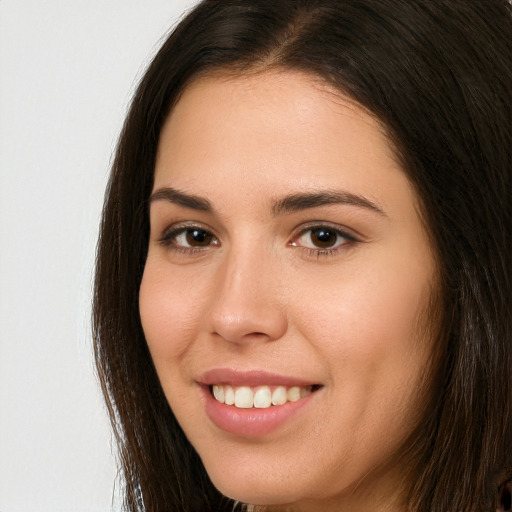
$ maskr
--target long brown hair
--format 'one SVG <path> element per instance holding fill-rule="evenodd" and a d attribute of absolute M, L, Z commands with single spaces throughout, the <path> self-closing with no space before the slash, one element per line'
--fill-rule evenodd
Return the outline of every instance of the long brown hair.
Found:
<path fill-rule="evenodd" d="M 443 311 L 443 336 L 436 398 L 410 444 L 418 462 L 409 494 L 410 511 L 420 512 L 491 511 L 497 483 L 512 471 L 512 321 L 511 276 L 512 258 L 511 107 L 512 33 L 511 8 L 508 0 L 205 0 L 192 10 L 168 37 L 141 80 L 122 131 L 106 195 L 98 248 L 94 304 L 94 334 L 97 368 L 119 448 L 119 458 L 125 485 L 125 506 L 128 511 L 221 511 L 237 507 L 213 487 L 199 458 L 178 425 L 160 387 L 142 331 L 138 309 L 138 294 L 147 252 L 149 232 L 148 200 L 152 187 L 156 152 L 161 126 L 185 87 L 198 76 L 222 69 L 240 74 L 275 67 L 298 69 L 320 77 L 364 106 L 385 125 L 406 173 L 416 189 L 439 262 Z"/>

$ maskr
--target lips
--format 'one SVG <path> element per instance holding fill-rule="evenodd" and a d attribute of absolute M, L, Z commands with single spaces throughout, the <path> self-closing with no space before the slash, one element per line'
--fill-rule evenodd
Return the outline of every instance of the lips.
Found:
<path fill-rule="evenodd" d="M 316 392 L 323 386 L 303 379 L 260 371 L 244 371 L 228 369 L 216 369 L 205 372 L 196 381 L 200 386 L 205 399 L 205 406 L 206 414 L 217 427 L 228 433 L 243 437 L 255 437 L 267 435 L 276 430 L 282 425 L 289 421 L 314 400 Z"/>
<path fill-rule="evenodd" d="M 197 377 L 196 381 L 200 384 L 209 386 L 218 385 L 245 386 L 258 386 L 269 385 L 267 386 L 304 387 L 318 385 L 318 383 L 301 378 L 272 373 L 259 370 L 242 370 L 221 368 L 206 371 Z"/>

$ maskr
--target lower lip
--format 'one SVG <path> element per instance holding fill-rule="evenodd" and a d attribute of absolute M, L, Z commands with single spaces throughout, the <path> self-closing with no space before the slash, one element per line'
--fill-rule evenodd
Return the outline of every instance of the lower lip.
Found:
<path fill-rule="evenodd" d="M 278 429 L 311 402 L 312 398 L 317 392 L 317 390 L 295 402 L 288 402 L 282 405 L 276 406 L 272 406 L 263 409 L 253 408 L 248 409 L 238 408 L 232 405 L 227 405 L 220 402 L 215 399 L 210 392 L 209 387 L 205 386 L 201 386 L 202 390 L 205 395 L 205 409 L 208 416 L 215 425 L 222 430 L 231 434 L 242 437 L 253 438 L 261 437 L 270 434 Z"/>

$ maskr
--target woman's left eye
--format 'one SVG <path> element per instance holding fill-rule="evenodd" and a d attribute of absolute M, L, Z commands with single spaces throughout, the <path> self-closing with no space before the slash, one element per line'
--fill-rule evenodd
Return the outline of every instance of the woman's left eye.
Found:
<path fill-rule="evenodd" d="M 305 248 L 322 252 L 327 251 L 332 251 L 337 249 L 343 245 L 352 242 L 357 241 L 354 237 L 338 229 L 328 226 L 318 226 L 304 230 L 292 241 L 290 245 Z"/>

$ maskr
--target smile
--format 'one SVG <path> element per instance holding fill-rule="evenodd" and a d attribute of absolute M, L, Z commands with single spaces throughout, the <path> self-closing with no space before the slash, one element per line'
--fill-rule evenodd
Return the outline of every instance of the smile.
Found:
<path fill-rule="evenodd" d="M 222 385 L 214 385 L 209 388 L 213 396 L 218 402 L 238 408 L 243 409 L 252 409 L 250 408 L 265 409 L 274 406 L 281 406 L 288 402 L 296 402 L 312 393 L 314 386 L 291 386 L 293 387 L 261 385 L 257 387 Z"/>
<path fill-rule="evenodd" d="M 225 433 L 242 438 L 259 438 L 279 432 L 284 425 L 296 421 L 300 422 L 305 421 L 305 414 L 322 399 L 324 385 L 300 377 L 290 376 L 258 370 L 242 370 L 226 368 L 216 368 L 201 373 L 194 379 L 202 396 L 206 414 L 215 429 L 219 429 Z"/>

